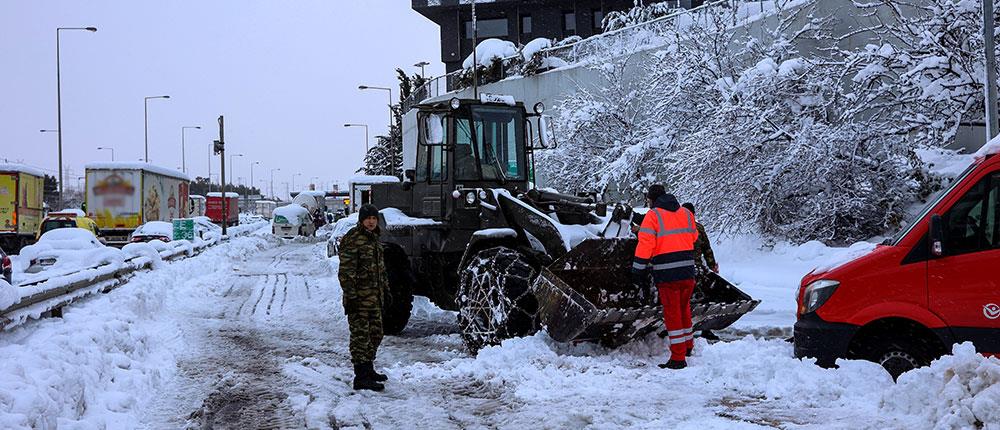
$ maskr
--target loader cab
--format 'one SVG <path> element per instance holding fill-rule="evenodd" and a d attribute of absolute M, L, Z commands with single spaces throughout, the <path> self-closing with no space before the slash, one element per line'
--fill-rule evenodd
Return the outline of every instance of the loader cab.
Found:
<path fill-rule="evenodd" d="M 419 106 L 417 116 L 417 143 L 415 169 L 412 175 L 414 194 L 413 210 L 423 216 L 440 220 L 477 216 L 485 190 L 503 188 L 515 194 L 526 192 L 533 177 L 532 143 L 536 127 L 531 118 L 540 118 L 540 107 L 533 113 L 528 113 L 522 103 L 515 103 L 511 98 L 485 95 L 478 99 L 453 99 L 449 101 Z"/>

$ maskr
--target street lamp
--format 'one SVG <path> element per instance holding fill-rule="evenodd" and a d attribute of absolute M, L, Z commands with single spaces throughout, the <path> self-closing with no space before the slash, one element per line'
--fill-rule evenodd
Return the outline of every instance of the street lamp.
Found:
<path fill-rule="evenodd" d="M 364 127 L 366 136 L 365 140 L 366 156 L 367 154 L 369 149 L 368 148 L 369 143 L 368 125 L 366 124 L 358 124 L 348 123 L 343 125 L 345 126 L 343 127 Z"/>
<path fill-rule="evenodd" d="M 236 157 L 242 157 L 245 155 L 243 154 L 231 154 L 230 157 L 230 178 L 234 178 L 236 177 L 233 164 L 233 158 Z"/>
<path fill-rule="evenodd" d="M 391 88 L 385 87 L 368 86 L 364 85 L 360 85 L 358 90 L 366 90 L 370 89 L 377 90 L 383 90 L 388 92 L 389 96 L 389 123 L 390 131 L 393 122 L 392 107 L 392 92 Z"/>
<path fill-rule="evenodd" d="M 185 144 L 185 129 L 201 129 L 201 126 L 181 126 L 182 134 L 182 172 L 186 174 L 186 165 Z"/>
<path fill-rule="evenodd" d="M 171 97 L 168 95 L 161 96 L 150 96 L 144 97 L 144 132 L 145 152 L 144 161 L 149 164 L 148 151 L 148 101 L 151 99 L 168 99 Z"/>
<path fill-rule="evenodd" d="M 271 196 L 276 198 L 276 196 L 274 192 L 273 183 L 274 176 L 273 176 L 275 171 L 279 171 L 281 169 L 279 168 L 274 168 L 270 170 L 270 188 Z"/>
<path fill-rule="evenodd" d="M 115 159 L 114 154 L 114 148 L 112 147 L 98 147 L 95 149 L 100 150 L 110 150 L 111 154 L 111 160 L 113 163 Z"/>
<path fill-rule="evenodd" d="M 424 70 L 425 66 L 430 65 L 430 63 L 426 61 L 422 61 L 415 64 L 414 63 L 414 67 L 419 67 L 421 71 L 421 79 L 425 81 Z"/>
<path fill-rule="evenodd" d="M 291 182 L 291 186 L 292 190 L 294 190 L 296 189 L 295 184 L 295 178 L 296 176 L 300 176 L 303 174 L 299 173 L 295 173 L 292 175 Z"/>
<path fill-rule="evenodd" d="M 58 204 L 60 208 L 63 206 L 63 166 L 61 113 L 61 78 L 60 55 L 60 31 L 82 31 L 97 32 L 97 27 L 60 27 L 56 29 L 57 33 L 56 38 L 57 64 L 57 123 L 58 159 L 58 167 L 59 173 L 58 184 L 59 188 L 58 199 Z"/>
<path fill-rule="evenodd" d="M 255 182 L 254 181 L 254 166 L 260 164 L 260 160 L 255 162 L 251 162 L 250 165 L 250 185 L 251 189 L 256 186 Z"/>

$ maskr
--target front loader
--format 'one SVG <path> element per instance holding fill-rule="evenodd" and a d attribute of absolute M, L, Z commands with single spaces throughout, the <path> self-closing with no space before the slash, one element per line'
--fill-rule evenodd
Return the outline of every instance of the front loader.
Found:
<path fill-rule="evenodd" d="M 389 272 L 390 292 L 383 319 L 386 333 L 400 333 L 408 323 L 412 294 L 424 295 L 443 309 L 456 310 L 463 339 L 471 351 L 543 329 L 556 341 L 589 340 L 615 347 L 661 327 L 662 313 L 651 284 L 633 285 L 629 272 L 637 240 L 628 227 L 634 211 L 627 205 L 601 203 L 597 195 L 570 195 L 533 188 L 533 152 L 551 148 L 540 103 L 531 113 L 508 97 L 484 95 L 478 100 L 459 99 L 417 106 L 404 121 L 404 163 L 407 179 L 401 183 L 372 185 L 371 199 L 378 207 L 399 209 L 403 215 L 381 216 L 380 223 Z M 759 304 L 719 276 L 711 274 L 712 283 L 701 288 L 691 310 L 695 329 L 722 329 Z"/>

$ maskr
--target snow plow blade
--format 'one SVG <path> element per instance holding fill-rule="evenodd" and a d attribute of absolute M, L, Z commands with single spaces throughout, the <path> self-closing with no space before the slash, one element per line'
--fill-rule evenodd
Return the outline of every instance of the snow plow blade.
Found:
<path fill-rule="evenodd" d="M 563 342 L 583 340 L 597 341 L 608 346 L 619 346 L 662 327 L 662 310 L 652 286 L 646 288 L 634 285 L 631 280 L 632 258 L 637 241 L 633 238 L 588 239 L 578 245 L 548 267 L 542 269 L 531 287 L 538 301 L 538 316 L 552 338 Z M 706 277 L 692 301 L 692 316 L 695 331 L 707 329 L 715 330 L 725 328 L 756 307 L 759 303 L 717 274 L 712 273 Z"/>

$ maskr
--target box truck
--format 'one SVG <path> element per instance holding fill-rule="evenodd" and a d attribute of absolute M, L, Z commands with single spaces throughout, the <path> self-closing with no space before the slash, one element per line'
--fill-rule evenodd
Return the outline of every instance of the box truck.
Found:
<path fill-rule="evenodd" d="M 188 216 L 189 192 L 189 176 L 175 170 L 145 163 L 112 162 L 86 164 L 86 206 L 88 216 L 96 221 L 102 237 L 106 239 L 108 244 L 119 245 L 127 243 L 129 235 L 139 226 L 150 221 L 161 221 L 170 222 L 174 219 Z"/>
<path fill-rule="evenodd" d="M 19 252 L 20 248 L 33 242 L 43 216 L 43 203 L 44 173 L 37 169 L 20 164 L 10 164 L 0 163 L 0 245 L 7 253 L 14 254 Z"/>

